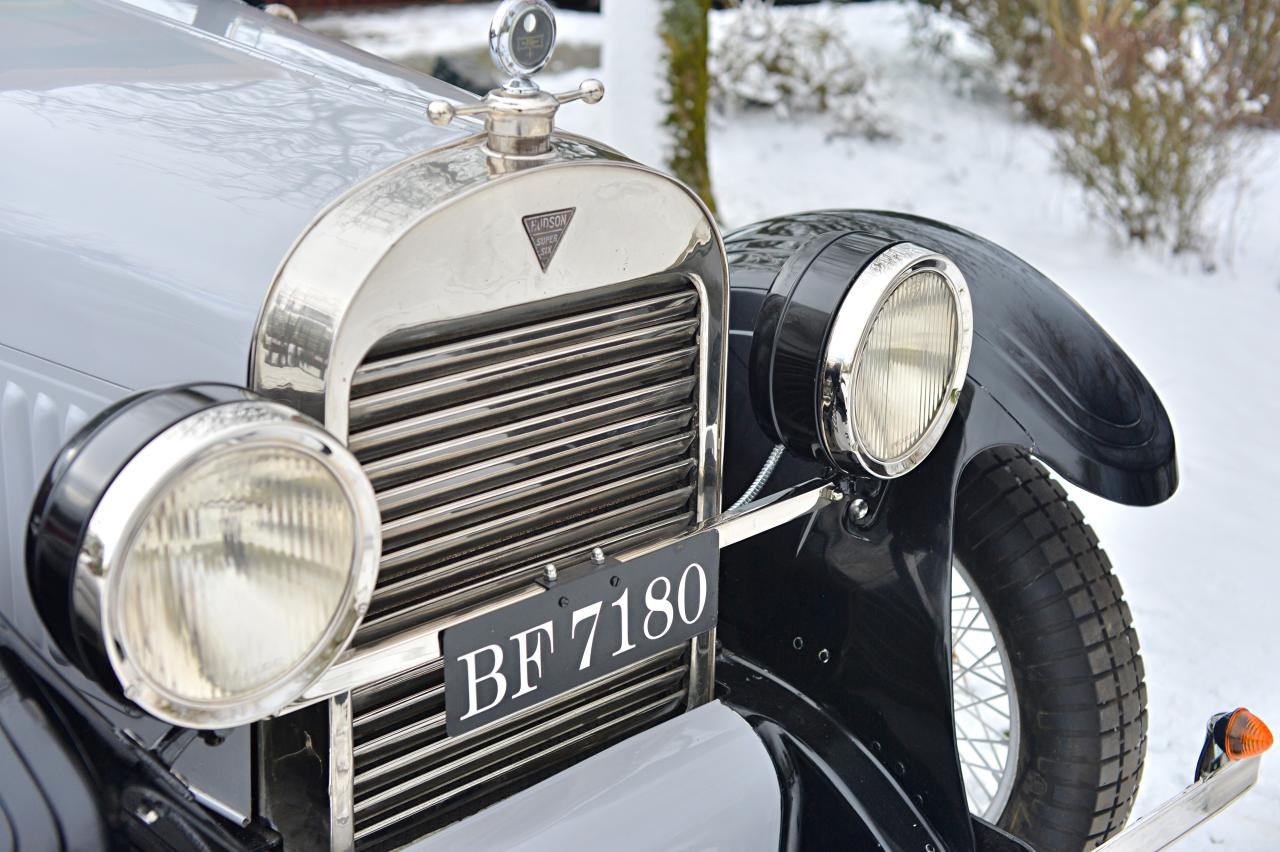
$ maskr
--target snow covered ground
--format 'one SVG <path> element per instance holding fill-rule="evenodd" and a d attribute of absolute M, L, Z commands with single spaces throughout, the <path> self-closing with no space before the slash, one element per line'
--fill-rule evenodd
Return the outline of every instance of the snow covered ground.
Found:
<path fill-rule="evenodd" d="M 881 108 L 897 129 L 896 141 L 828 141 L 822 120 L 788 124 L 766 114 L 717 121 L 710 143 L 714 188 L 727 227 L 790 211 L 830 207 L 894 208 L 948 221 L 992 239 L 1027 259 L 1068 290 L 1130 353 L 1158 389 L 1176 425 L 1182 480 L 1177 496 L 1161 507 L 1131 510 L 1077 492 L 1077 498 L 1119 571 L 1143 645 L 1150 702 L 1150 735 L 1146 771 L 1136 813 L 1144 813 L 1188 784 L 1204 721 L 1212 712 L 1244 704 L 1280 728 L 1280 637 L 1274 621 L 1280 601 L 1280 567 L 1272 524 L 1280 524 L 1280 451 L 1280 377 L 1280 133 L 1261 139 L 1243 184 L 1235 183 L 1215 200 L 1221 248 L 1230 255 L 1208 273 L 1199 262 L 1118 246 L 1088 215 L 1081 191 L 1054 169 L 1048 133 L 1019 119 L 1010 105 L 991 93 L 961 95 L 943 66 L 910 47 L 912 7 L 883 2 L 841 7 L 839 18 L 878 82 Z M 450 7 L 324 18 L 309 24 L 342 28 L 360 46 L 390 56 L 480 46 L 487 30 L 488 7 Z M 1280 755 L 1271 755 L 1257 790 L 1179 848 L 1269 849 L 1280 845 Z M 571 106 L 562 111 L 560 125 L 591 135 L 604 136 L 608 110 L 627 108 L 607 98 L 599 107 Z M 603 29 L 597 16 L 560 13 L 561 41 L 598 44 Z M 547 87 L 568 88 L 596 71 L 585 68 L 548 76 Z M 606 140 L 626 151 L 626 139 Z"/>

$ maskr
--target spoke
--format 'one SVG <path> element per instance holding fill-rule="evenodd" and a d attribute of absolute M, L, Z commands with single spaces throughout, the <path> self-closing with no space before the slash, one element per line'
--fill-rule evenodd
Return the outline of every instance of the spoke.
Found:
<path fill-rule="evenodd" d="M 981 763 L 981 767 L 971 762 L 969 764 L 975 768 L 982 768 L 996 776 L 1000 775 L 1000 770 L 995 768 L 988 762 L 979 749 L 970 745 L 970 749 Z"/>
<path fill-rule="evenodd" d="M 988 683 L 1001 691 L 1001 695 L 1008 695 L 1008 689 L 1007 681 L 1002 680 L 998 681 L 972 669 L 967 669 L 961 672 L 961 677 L 966 677 L 970 676 Z"/>
<path fill-rule="evenodd" d="M 953 611 L 952 618 L 952 643 L 954 647 L 960 643 L 969 629 L 983 616 L 981 610 L 975 603 L 972 609 L 967 606 L 958 612 Z M 968 623 L 963 628 L 957 629 L 956 625 L 964 620 L 972 612 L 972 617 L 968 619 Z"/>
<path fill-rule="evenodd" d="M 997 713 L 1005 719 L 1009 719 L 1009 714 L 997 707 L 992 706 L 991 702 L 1005 697 L 1008 693 L 981 699 L 955 708 L 956 712 L 969 710 L 977 715 L 974 708 L 985 705 L 988 709 Z"/>
<path fill-rule="evenodd" d="M 984 760 L 982 765 L 967 761 L 961 761 L 970 769 L 970 773 L 979 783 L 982 788 L 983 793 L 990 798 L 995 792 L 988 789 L 984 779 L 984 775 L 977 770 L 983 770 L 994 775 L 998 786 L 999 775 L 986 765 Z"/>
<path fill-rule="evenodd" d="M 998 654 L 998 648 L 993 644 L 984 654 L 979 657 L 972 663 L 967 666 L 962 666 L 962 674 L 972 673 L 984 660 L 989 658 L 993 654 Z M 999 660 L 997 655 L 996 661 L 998 664 Z"/>
<path fill-rule="evenodd" d="M 953 637 L 953 646 L 962 640 L 968 632 L 979 619 L 985 619 L 980 607 L 978 607 L 974 616 L 965 627 L 961 630 L 959 634 Z"/>
<path fill-rule="evenodd" d="M 1003 804 L 1003 793 L 1015 760 L 1018 718 L 1013 715 L 1017 709 L 1014 687 L 998 629 L 980 593 L 969 581 L 958 562 L 953 576 L 951 646 L 954 724 L 957 748 L 963 772 L 970 810 L 980 815 Z"/>
<path fill-rule="evenodd" d="M 1008 745 L 1003 749 L 997 749 L 990 739 L 966 738 L 966 743 L 969 747 L 982 761 L 985 768 L 992 772 L 997 778 L 1001 777 L 1008 763 Z M 975 743 L 982 742 L 987 743 L 987 749 L 993 763 L 989 763 L 983 756 L 982 751 Z"/>

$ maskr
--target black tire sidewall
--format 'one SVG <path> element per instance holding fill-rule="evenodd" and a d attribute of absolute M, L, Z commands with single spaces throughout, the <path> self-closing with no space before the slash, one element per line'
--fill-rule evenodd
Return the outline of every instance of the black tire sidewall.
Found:
<path fill-rule="evenodd" d="M 1146 696 L 1138 644 L 1127 606 L 1108 559 L 1078 509 L 1039 463 L 1018 450 L 989 450 L 967 468 L 957 497 L 955 551 L 988 607 L 1011 664 L 1018 706 L 1020 740 L 1011 795 L 997 823 L 1041 851 L 1088 849 L 1120 830 L 1131 810 L 1141 773 L 1146 741 Z"/>

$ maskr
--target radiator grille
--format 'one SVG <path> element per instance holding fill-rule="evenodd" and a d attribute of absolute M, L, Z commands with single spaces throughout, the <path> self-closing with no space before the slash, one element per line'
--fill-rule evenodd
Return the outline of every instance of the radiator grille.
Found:
<path fill-rule="evenodd" d="M 353 693 L 355 776 L 355 839 L 359 849 L 391 848 L 485 806 L 639 730 L 677 714 L 686 705 L 687 648 L 682 646 L 641 662 L 509 718 L 458 737 L 445 738 L 442 670 L 438 663 Z"/>
<path fill-rule="evenodd" d="M 594 546 L 612 553 L 679 535 L 697 522 L 701 309 L 698 292 L 687 280 L 649 280 L 585 294 L 571 304 L 563 301 L 488 315 L 484 326 L 437 328 L 387 341 L 372 352 L 353 378 L 349 444 L 375 486 L 382 515 L 384 547 L 377 589 L 355 644 L 362 647 L 527 586 L 549 561 L 563 567 L 586 560 Z M 356 833 L 360 845 L 380 846 L 436 827 L 673 713 L 685 700 L 688 661 L 682 648 L 464 737 L 444 739 L 442 670 L 436 664 L 353 693 Z"/>

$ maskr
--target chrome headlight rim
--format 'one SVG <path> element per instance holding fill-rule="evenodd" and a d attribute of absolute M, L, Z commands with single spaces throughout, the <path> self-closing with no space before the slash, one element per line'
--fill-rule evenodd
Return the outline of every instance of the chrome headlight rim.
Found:
<path fill-rule="evenodd" d="M 333 437 L 282 404 L 264 401 L 241 401 L 205 409 L 183 419 L 152 439 L 115 477 L 90 518 L 78 561 L 74 593 L 78 600 L 97 596 L 99 622 L 104 630 L 108 658 L 123 687 L 125 696 L 161 719 L 186 726 L 219 727 L 240 724 L 274 713 L 298 696 L 329 667 L 350 642 L 368 606 L 376 579 L 380 546 L 380 522 L 372 489 L 357 462 Z M 200 701 L 173 694 L 136 665 L 128 649 L 117 603 L 122 574 L 116 562 L 127 555 L 139 531 L 167 487 L 196 466 L 249 447 L 256 449 L 278 448 L 296 452 L 320 462 L 340 486 L 350 506 L 356 527 L 351 571 L 336 612 L 317 643 L 283 675 L 243 696 L 215 701 Z"/>
<path fill-rule="evenodd" d="M 938 444 L 959 404 L 973 343 L 973 315 L 968 286 L 957 265 L 943 254 L 877 231 L 841 230 L 820 234 L 795 248 L 774 275 L 757 306 L 749 357 L 750 402 L 764 436 L 799 456 L 853 475 L 886 479 L 902 476 L 919 465 Z M 901 285 L 923 271 L 937 273 L 946 283 L 952 307 L 950 319 L 955 333 L 946 383 L 937 369 L 926 377 L 946 386 L 935 414 L 916 431 L 897 433 L 910 447 L 886 445 L 882 433 L 870 444 L 858 437 L 854 384 L 881 310 Z M 932 346 L 904 343 L 908 350 L 936 356 Z M 870 447 L 890 447 L 900 455 L 881 459 Z M 893 308 L 910 310 L 911 301 Z"/>
<path fill-rule="evenodd" d="M 334 436 L 294 409 L 228 385 L 192 385 L 142 393 L 109 407 L 69 441 L 52 465 L 33 508 L 27 541 L 27 570 L 33 598 L 44 623 L 70 661 L 105 689 L 107 699 L 129 701 L 160 720 L 190 728 L 225 728 L 256 721 L 285 709 L 336 662 L 353 638 L 373 595 L 381 547 L 381 521 L 373 489 L 358 462 Z M 260 459 L 262 450 L 286 461 L 295 453 L 343 513 L 342 554 L 350 553 L 349 565 L 325 559 L 332 568 L 325 608 L 315 610 L 315 630 L 303 633 L 290 653 L 277 655 L 278 671 L 227 695 L 186 696 L 175 693 L 143 669 L 151 660 L 136 661 L 122 630 L 120 588 L 127 574 L 134 578 L 132 596 L 141 576 L 123 568 L 135 538 L 152 517 L 156 502 L 184 484 L 184 476 L 203 465 L 226 464 L 223 454 L 245 452 L 246 464 Z M 216 649 L 222 634 L 215 631 L 213 644 L 192 643 L 189 653 L 200 654 L 199 647 Z M 133 636 L 149 628 L 132 615 Z M 271 504 L 270 476 L 265 499 Z"/>
<path fill-rule="evenodd" d="M 836 312 L 825 345 L 821 370 L 819 420 L 822 443 L 837 462 L 853 462 L 878 478 L 889 479 L 904 475 L 920 464 L 937 445 L 955 410 L 965 380 L 973 343 L 973 314 L 968 285 L 961 271 L 949 258 L 912 243 L 901 242 L 884 249 L 857 275 Z M 888 459 L 877 457 L 858 430 L 854 417 L 856 381 L 870 334 L 883 306 L 902 283 L 923 272 L 936 272 L 948 286 L 956 313 L 956 353 L 942 399 L 924 431 L 906 450 Z"/>

